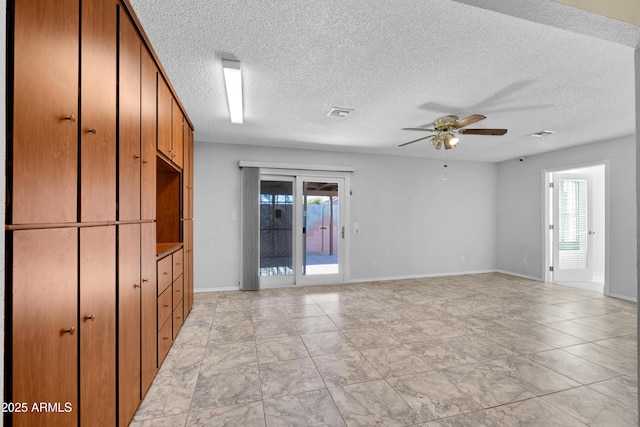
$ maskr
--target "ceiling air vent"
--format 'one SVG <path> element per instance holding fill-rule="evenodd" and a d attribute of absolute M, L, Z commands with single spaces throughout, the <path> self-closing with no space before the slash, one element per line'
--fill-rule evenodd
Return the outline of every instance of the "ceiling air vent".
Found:
<path fill-rule="evenodd" d="M 326 116 L 330 117 L 345 118 L 350 115 L 352 111 L 355 111 L 352 109 L 336 107 L 333 107 Z"/>
<path fill-rule="evenodd" d="M 539 138 L 548 135 L 556 134 L 558 132 L 551 130 L 542 130 L 544 131 L 537 132 L 530 135 L 528 136 Z"/>

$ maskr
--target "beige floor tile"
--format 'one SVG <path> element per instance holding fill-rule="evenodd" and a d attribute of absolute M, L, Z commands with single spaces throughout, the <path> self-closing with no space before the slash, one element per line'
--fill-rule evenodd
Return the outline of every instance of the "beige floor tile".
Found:
<path fill-rule="evenodd" d="M 515 382 L 507 375 L 502 374 L 499 370 L 492 369 L 486 364 L 479 363 L 479 364 L 461 366 L 454 368 L 446 369 L 441 372 L 449 378 L 457 387 L 485 408 L 488 408 L 531 398 L 536 397 L 522 385 Z"/>
<path fill-rule="evenodd" d="M 638 415 L 636 409 L 625 405 L 613 399 L 611 399 L 588 387 L 587 386 L 548 395 L 543 399 L 577 419 L 591 427 L 636 427 L 638 424 Z"/>
<path fill-rule="evenodd" d="M 347 426 L 387 426 L 394 427 L 417 425 L 421 420 L 416 413 L 394 390 L 385 380 L 380 380 L 356 384 L 328 389 Z"/>
<path fill-rule="evenodd" d="M 484 411 L 477 411 L 475 412 L 471 412 L 456 416 L 445 418 L 439 420 L 426 423 L 426 427 L 508 427 L 498 420 L 492 417 Z"/>
<path fill-rule="evenodd" d="M 349 384 L 360 383 L 380 379 L 382 378 L 378 372 L 360 352 L 356 351 L 347 353 L 338 353 L 320 356 L 314 356 L 313 360 L 327 387 L 334 387 Z"/>
<path fill-rule="evenodd" d="M 496 273 L 447 276 L 348 284 L 196 294 L 193 307 L 131 426 L 179 426 L 378 425 L 422 427 L 461 426 L 536 426 L 635 425 L 637 400 L 637 304 L 567 287 Z"/>
<path fill-rule="evenodd" d="M 636 408 L 638 404 L 638 387 L 637 380 L 627 376 L 603 381 L 602 382 L 590 384 L 589 387 L 632 408 Z"/>
<path fill-rule="evenodd" d="M 260 427 L 265 427 L 265 418 L 263 409 L 263 405 L 261 401 L 257 401 L 248 403 L 230 406 L 201 411 L 192 411 L 189 415 L 185 427 L 219 427 L 229 426 Z M 183 424 L 175 424 L 171 426 L 167 425 L 167 427 L 176 427 Z"/>
<path fill-rule="evenodd" d="M 623 375 L 619 372 L 611 370 L 574 355 L 561 350 L 552 350 L 526 355 L 527 358 L 560 374 L 582 384 L 589 384 L 617 377 Z"/>
<path fill-rule="evenodd" d="M 256 347 L 258 360 L 260 364 L 278 361 L 302 358 L 310 356 L 302 340 L 299 336 L 285 336 L 256 341 Z"/>
<path fill-rule="evenodd" d="M 313 361 L 310 357 L 306 358 L 273 362 L 260 365 L 259 369 L 262 394 L 263 399 L 267 399 L 275 397 L 322 389 L 326 388 L 324 383 Z"/>
<path fill-rule="evenodd" d="M 406 375 L 421 372 L 430 371 L 434 369 L 421 357 L 417 355 L 408 348 L 400 345 L 365 350 L 361 351 L 363 355 L 380 374 L 384 377 L 392 377 Z"/>
<path fill-rule="evenodd" d="M 288 395 L 264 400 L 264 414 L 267 427 L 310 426 L 327 426 L 336 427 L 345 426 L 345 423 L 328 391 L 325 389 L 292 395 Z"/>
<path fill-rule="evenodd" d="M 190 410 L 193 411 L 201 411 L 207 409 L 232 406 L 238 404 L 259 401 L 262 399 L 258 369 L 257 364 L 252 364 L 239 367 L 208 372 L 200 372 L 195 389 Z"/>
<path fill-rule="evenodd" d="M 387 379 L 389 383 L 398 393 L 417 413 L 423 421 L 430 421 L 483 409 L 481 405 L 473 399 L 444 373 L 437 371 L 433 371 L 411 375 Z"/>
<path fill-rule="evenodd" d="M 341 331 L 331 331 L 329 332 L 325 332 L 300 335 L 311 356 L 315 356 L 327 354 L 331 354 L 341 352 L 347 352 L 356 351 L 357 349 L 346 337 Z"/>
<path fill-rule="evenodd" d="M 507 426 L 538 427 L 585 427 L 585 424 L 572 417 L 563 411 L 540 398 L 537 398 L 489 409 L 486 411 L 489 415 L 499 420 Z"/>

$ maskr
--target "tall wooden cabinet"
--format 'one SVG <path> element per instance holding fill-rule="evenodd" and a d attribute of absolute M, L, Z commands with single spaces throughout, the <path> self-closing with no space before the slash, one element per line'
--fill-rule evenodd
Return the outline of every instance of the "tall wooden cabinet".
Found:
<path fill-rule="evenodd" d="M 6 282 L 5 402 L 48 402 L 47 410 L 4 414 L 6 424 L 17 426 L 128 426 L 193 304 L 193 127 L 158 62 L 127 0 L 61 0 L 53 3 L 36 0 L 9 0 L 8 5 L 9 34 L 8 113 L 7 131 Z M 159 299 L 158 261 L 170 253 L 170 293 Z M 167 324 L 170 339 L 159 342 L 160 333 Z"/>

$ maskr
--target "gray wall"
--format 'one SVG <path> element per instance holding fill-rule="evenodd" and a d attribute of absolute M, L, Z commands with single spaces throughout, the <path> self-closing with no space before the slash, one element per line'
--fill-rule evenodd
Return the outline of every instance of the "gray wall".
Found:
<path fill-rule="evenodd" d="M 218 144 L 195 142 L 195 214 L 195 290 L 238 288 L 240 266 L 240 177 L 239 160 L 284 163 L 348 166 L 356 168 L 351 178 L 351 220 L 346 229 L 351 233 L 350 264 L 350 281 L 356 281 L 496 270 L 496 234 L 497 166 L 493 163 L 450 161 L 445 182 L 443 160 L 401 157 Z M 359 222 L 360 230 L 358 236 L 352 233 L 352 222 Z M 374 259 L 378 267 L 373 268 Z"/>
<path fill-rule="evenodd" d="M 510 160 L 498 164 L 498 201 L 497 266 L 499 270 L 542 279 L 544 264 L 543 231 L 544 222 L 542 189 L 543 185 L 542 170 L 546 169 L 567 168 L 610 159 L 610 226 L 609 230 L 610 248 L 609 282 L 611 295 L 637 299 L 636 240 L 636 188 L 635 175 L 636 137 L 633 135 L 610 141 L 590 144 L 529 157 L 526 161 Z M 528 263 L 522 264 L 522 258 L 526 258 Z"/>

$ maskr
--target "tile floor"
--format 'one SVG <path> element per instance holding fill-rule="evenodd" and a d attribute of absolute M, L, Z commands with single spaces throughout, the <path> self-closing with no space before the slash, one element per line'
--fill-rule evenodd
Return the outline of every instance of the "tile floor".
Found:
<path fill-rule="evenodd" d="M 508 426 L 638 426 L 636 304 L 580 290 L 495 273 L 483 274 L 341 285 L 197 294 L 194 307 L 132 423 L 132 427 L 221 426 Z"/>

